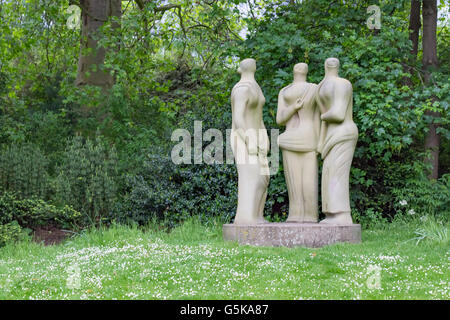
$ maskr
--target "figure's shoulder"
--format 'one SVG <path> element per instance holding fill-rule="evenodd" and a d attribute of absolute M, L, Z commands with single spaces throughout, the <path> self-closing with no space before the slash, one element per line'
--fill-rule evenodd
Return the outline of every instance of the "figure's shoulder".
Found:
<path fill-rule="evenodd" d="M 279 92 L 279 94 L 285 93 L 283 92 L 292 86 L 292 84 L 290 84 L 282 88 Z"/>
<path fill-rule="evenodd" d="M 239 81 L 234 85 L 233 90 L 238 89 L 247 90 L 251 90 L 253 88 L 253 84 L 249 81 Z"/>
<path fill-rule="evenodd" d="M 350 81 L 344 78 L 338 78 L 337 84 L 341 87 L 352 88 L 352 85 Z"/>
<path fill-rule="evenodd" d="M 232 89 L 232 95 L 245 95 L 252 94 L 252 93 L 254 90 L 253 85 L 249 82 L 237 82 Z"/>
<path fill-rule="evenodd" d="M 314 83 L 308 83 L 308 91 L 316 92 L 319 87 L 319 85 Z"/>

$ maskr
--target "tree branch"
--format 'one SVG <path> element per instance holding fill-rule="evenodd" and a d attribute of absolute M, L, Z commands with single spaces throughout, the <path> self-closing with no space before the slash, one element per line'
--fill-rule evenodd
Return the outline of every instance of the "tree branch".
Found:
<path fill-rule="evenodd" d="M 171 9 L 176 8 L 181 8 L 181 6 L 177 4 L 168 4 L 166 5 L 162 5 L 164 6 L 154 8 L 154 12 L 164 12 Z M 148 1 L 146 0 L 135 0 L 136 3 L 141 10 L 144 9 Z"/>
<path fill-rule="evenodd" d="M 135 1 L 139 8 L 140 9 L 142 10 L 145 6 L 144 1 L 142 0 L 135 0 Z"/>
<path fill-rule="evenodd" d="M 169 5 L 165 5 L 160 7 L 157 7 L 153 10 L 156 12 L 164 12 L 171 9 L 175 8 L 179 8 L 180 10 L 181 6 L 177 4 L 167 4 Z"/>

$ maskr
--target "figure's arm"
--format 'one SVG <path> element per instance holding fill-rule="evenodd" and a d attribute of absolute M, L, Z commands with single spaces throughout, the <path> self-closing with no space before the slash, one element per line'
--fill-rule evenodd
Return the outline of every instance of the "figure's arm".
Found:
<path fill-rule="evenodd" d="M 319 140 L 320 136 L 321 128 L 320 112 L 319 107 L 316 102 L 314 98 L 311 102 L 312 104 L 313 102 L 313 128 L 315 135 L 318 139 L 317 141 L 321 141 Z"/>
<path fill-rule="evenodd" d="M 321 114 L 325 114 L 325 108 L 323 104 L 320 100 L 318 92 L 320 87 L 320 85 L 318 85 L 315 92 L 315 96 L 314 101 L 317 114 L 314 118 L 318 117 L 319 125 L 319 132 L 317 150 L 318 153 L 322 154 L 323 146 L 324 144 L 327 131 L 327 122 L 319 120 L 321 119 Z"/>
<path fill-rule="evenodd" d="M 233 90 L 232 102 L 233 104 L 233 112 L 234 114 L 233 119 L 235 130 L 240 131 L 247 131 L 247 126 L 245 120 L 245 111 L 247 103 L 249 99 L 248 88 L 244 87 L 238 87 Z"/>
<path fill-rule="evenodd" d="M 315 102 L 318 107 L 321 114 L 327 113 L 326 112 L 326 110 L 324 105 L 320 99 L 319 97 L 318 90 L 318 88 L 315 95 Z"/>
<path fill-rule="evenodd" d="M 270 142 L 268 136 L 267 131 L 265 128 L 265 126 L 263 121 L 261 118 L 260 130 L 258 133 L 258 147 L 261 155 L 261 153 L 267 155 L 270 149 Z"/>
<path fill-rule="evenodd" d="M 277 114 L 276 120 L 277 124 L 281 125 L 285 125 L 288 120 L 292 117 L 294 113 L 298 111 L 302 106 L 302 105 L 297 103 L 294 105 L 287 106 L 282 95 L 282 90 L 281 90 L 278 97 L 278 101 Z"/>
<path fill-rule="evenodd" d="M 317 152 L 321 154 L 322 154 L 324 144 L 327 131 L 327 122 L 323 121 L 321 121 L 320 127 L 319 142 L 318 140 Z"/>
<path fill-rule="evenodd" d="M 270 149 L 270 145 L 269 136 L 267 135 L 267 131 L 265 127 L 264 128 L 264 123 L 265 122 L 261 121 L 261 127 L 258 132 L 258 146 L 259 154 L 266 155 L 268 154 Z"/>
<path fill-rule="evenodd" d="M 334 90 L 333 101 L 330 109 L 325 113 L 321 115 L 321 120 L 333 123 L 338 123 L 344 121 L 349 102 L 352 97 L 352 87 L 350 83 L 346 80 L 344 81 L 340 81 L 336 82 Z"/>
<path fill-rule="evenodd" d="M 245 113 L 248 103 L 251 98 L 251 93 L 249 88 L 245 86 L 241 86 L 234 89 L 232 94 L 233 112 L 234 131 L 244 142 L 247 148 L 249 154 L 257 154 L 257 132 L 254 130 L 249 130 L 247 123 L 245 120 Z"/>

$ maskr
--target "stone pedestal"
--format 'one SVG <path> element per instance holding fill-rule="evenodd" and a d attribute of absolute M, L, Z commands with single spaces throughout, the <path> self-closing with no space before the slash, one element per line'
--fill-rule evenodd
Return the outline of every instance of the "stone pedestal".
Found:
<path fill-rule="evenodd" d="M 225 224 L 223 227 L 223 240 L 236 241 L 240 244 L 259 246 L 282 246 L 291 247 L 298 246 L 311 247 L 315 248 L 340 242 L 357 243 L 361 243 L 361 227 L 359 224 L 339 225 L 333 225 L 314 223 L 268 223 L 264 224 L 245 225 Z"/>

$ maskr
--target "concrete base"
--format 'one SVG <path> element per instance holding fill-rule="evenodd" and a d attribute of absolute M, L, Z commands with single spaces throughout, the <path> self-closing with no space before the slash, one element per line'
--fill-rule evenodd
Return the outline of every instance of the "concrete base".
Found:
<path fill-rule="evenodd" d="M 313 247 L 320 247 L 340 242 L 357 243 L 361 243 L 361 227 L 359 224 L 343 225 L 331 225 L 315 223 L 268 223 L 264 224 L 245 225 L 225 224 L 223 227 L 223 240 L 236 241 L 240 244 L 259 246 L 281 246 L 292 247 L 296 246 Z"/>

